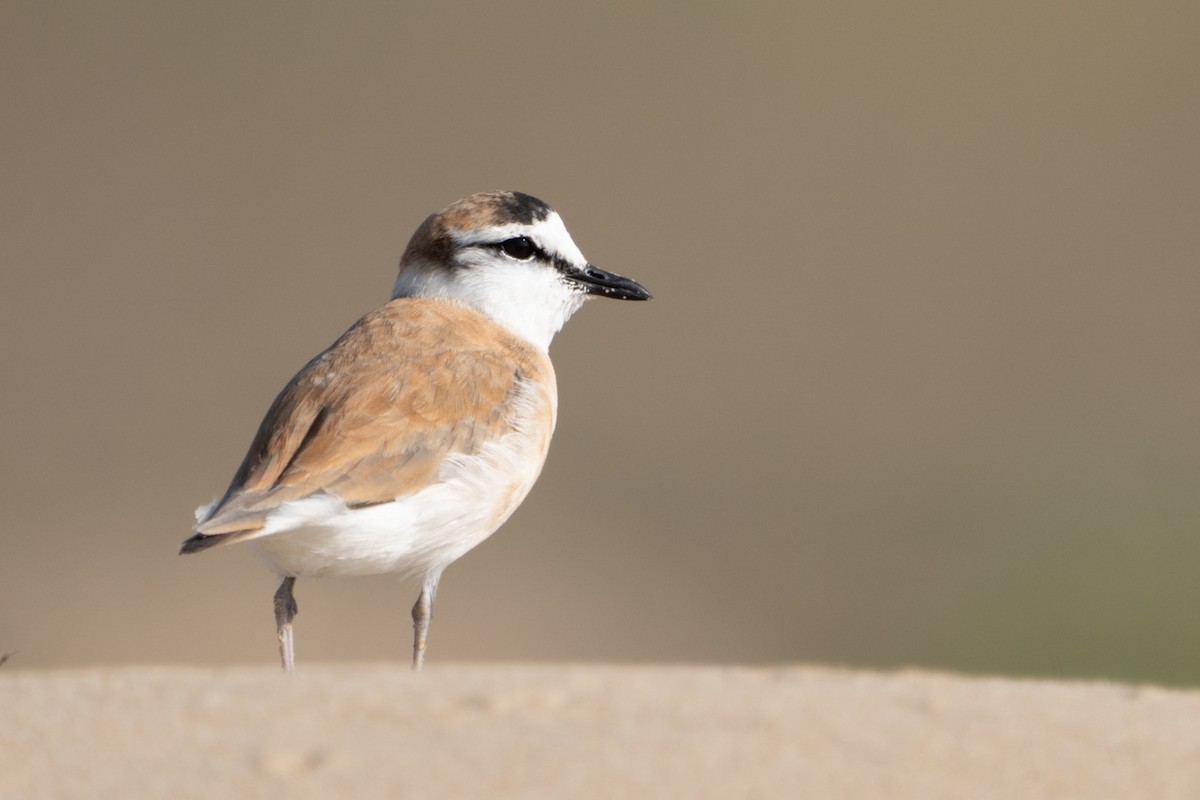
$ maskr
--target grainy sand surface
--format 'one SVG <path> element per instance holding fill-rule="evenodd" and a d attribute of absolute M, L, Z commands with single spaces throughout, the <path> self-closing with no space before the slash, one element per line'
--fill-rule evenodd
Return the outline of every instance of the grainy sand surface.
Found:
<path fill-rule="evenodd" d="M 874 673 L 803 667 L 774 668 L 441 665 L 419 676 L 392 665 L 311 666 L 288 678 L 269 668 L 214 669 L 139 667 L 62 671 L 0 670 L 0 798 L 238 798 L 242 797 L 537 798 L 679 797 L 684 798 L 1200 798 L 1200 693 L 1110 684 L 1022 681 L 912 672 Z"/>

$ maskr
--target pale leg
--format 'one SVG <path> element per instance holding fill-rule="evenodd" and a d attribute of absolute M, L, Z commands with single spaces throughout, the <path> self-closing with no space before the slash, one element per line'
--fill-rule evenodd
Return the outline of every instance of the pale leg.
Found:
<path fill-rule="evenodd" d="M 284 671 L 290 673 L 294 671 L 293 630 L 292 622 L 298 611 L 292 592 L 295 581 L 295 577 L 284 577 L 274 596 L 274 608 L 282 667 Z"/>
<path fill-rule="evenodd" d="M 417 671 L 421 670 L 423 665 L 429 628 L 440 575 L 440 573 L 426 576 L 421 592 L 412 610 L 412 614 L 414 625 L 414 638 L 412 670 Z"/>

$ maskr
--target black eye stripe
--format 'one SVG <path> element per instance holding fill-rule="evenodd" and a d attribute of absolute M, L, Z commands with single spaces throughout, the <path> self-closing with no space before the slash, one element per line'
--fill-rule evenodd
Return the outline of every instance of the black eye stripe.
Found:
<path fill-rule="evenodd" d="M 480 246 L 491 248 L 522 261 L 539 260 L 551 265 L 561 273 L 576 272 L 578 268 L 565 258 L 559 255 L 552 255 L 539 246 L 531 238 L 524 236 L 517 236 L 498 242 L 485 243 Z"/>

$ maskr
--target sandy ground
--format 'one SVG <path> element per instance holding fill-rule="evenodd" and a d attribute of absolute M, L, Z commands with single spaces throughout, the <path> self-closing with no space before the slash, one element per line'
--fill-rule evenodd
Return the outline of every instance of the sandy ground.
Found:
<path fill-rule="evenodd" d="M 871 673 L 804 667 L 773 669 L 569 666 L 437 666 L 419 677 L 395 666 L 309 666 L 290 679 L 266 668 L 220 669 L 138 667 L 56 672 L 0 671 L 0 796 L 7 798 L 276 797 L 505 798 L 718 797 L 955 798 L 1194 798 L 1200 796 L 1200 693 L 1106 684 L 1017 681 L 907 672 Z"/>

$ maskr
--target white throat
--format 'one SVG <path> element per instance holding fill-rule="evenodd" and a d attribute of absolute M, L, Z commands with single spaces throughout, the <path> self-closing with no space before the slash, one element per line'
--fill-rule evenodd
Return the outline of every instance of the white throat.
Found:
<path fill-rule="evenodd" d="M 443 267 L 415 268 L 422 265 L 413 265 L 399 274 L 392 297 L 426 297 L 459 302 L 483 313 L 513 333 L 546 351 L 555 335 L 588 298 L 586 294 L 572 290 L 552 269 L 532 268 L 525 263 L 506 264 L 494 263 L 482 268 L 468 268 L 452 272 Z"/>

